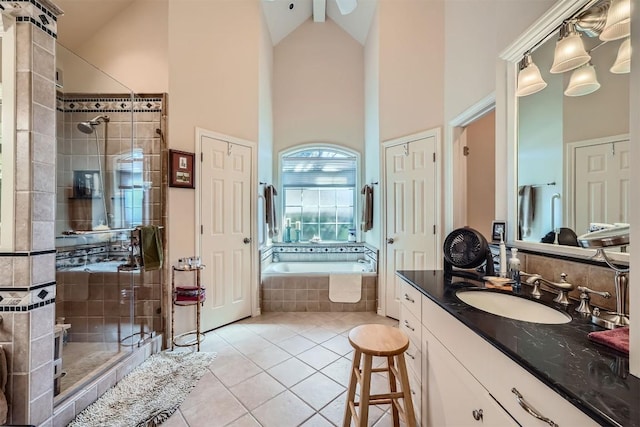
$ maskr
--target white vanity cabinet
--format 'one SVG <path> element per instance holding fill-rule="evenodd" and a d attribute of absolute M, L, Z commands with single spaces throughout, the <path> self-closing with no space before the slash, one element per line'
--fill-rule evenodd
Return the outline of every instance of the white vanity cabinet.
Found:
<path fill-rule="evenodd" d="M 543 416 L 560 426 L 596 426 L 595 421 L 520 366 L 434 302 L 407 283 L 402 283 L 402 298 L 399 328 L 409 335 L 411 343 L 407 356 L 410 376 L 418 377 L 413 381 L 419 383 L 420 391 L 415 394 L 417 418 L 421 420 L 420 425 L 437 427 L 485 425 L 504 426 L 515 425 L 543 427 L 550 424 L 534 417 L 521 407 L 512 389 L 517 389 L 528 404 Z M 420 353 L 421 363 L 410 359 Z M 420 346 L 415 345 L 416 338 L 420 337 Z"/>
<path fill-rule="evenodd" d="M 413 401 L 414 410 L 416 417 L 417 423 L 421 425 L 423 403 L 423 385 L 422 381 L 423 377 L 422 373 L 423 369 L 422 340 L 422 330 L 421 315 L 422 301 L 421 303 L 422 294 L 414 288 L 405 282 L 402 282 L 401 295 L 402 300 L 399 323 L 399 328 L 408 335 L 410 343 L 409 347 L 405 352 L 405 356 Z"/>
<path fill-rule="evenodd" d="M 488 426 L 505 427 L 518 425 L 514 420 L 492 397 L 489 393 L 426 328 L 423 328 L 423 354 L 426 364 L 426 375 L 424 376 L 426 393 L 426 409 L 423 416 L 425 426 Z"/>

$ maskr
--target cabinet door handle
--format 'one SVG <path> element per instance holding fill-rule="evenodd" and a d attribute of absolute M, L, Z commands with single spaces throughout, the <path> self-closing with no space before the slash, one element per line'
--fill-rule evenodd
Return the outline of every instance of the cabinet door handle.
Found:
<path fill-rule="evenodd" d="M 473 410 L 472 414 L 474 419 L 477 421 L 479 421 L 483 419 L 483 410 L 481 409 L 476 409 L 478 410 Z"/>
<path fill-rule="evenodd" d="M 404 295 L 404 299 L 412 303 L 415 303 L 415 300 L 412 298 L 406 293 Z"/>
<path fill-rule="evenodd" d="M 539 413 L 536 409 L 532 407 L 525 401 L 523 397 L 518 390 L 514 387 L 511 391 L 515 394 L 518 402 L 521 407 L 528 413 L 534 417 L 544 422 L 553 427 L 559 427 L 555 422 Z"/>
<path fill-rule="evenodd" d="M 406 319 L 404 322 L 405 327 L 411 330 L 411 331 L 415 331 L 415 328 L 410 326 L 409 322 Z"/>
<path fill-rule="evenodd" d="M 415 356 L 410 354 L 408 351 L 405 351 L 405 354 L 413 360 L 415 360 Z"/>

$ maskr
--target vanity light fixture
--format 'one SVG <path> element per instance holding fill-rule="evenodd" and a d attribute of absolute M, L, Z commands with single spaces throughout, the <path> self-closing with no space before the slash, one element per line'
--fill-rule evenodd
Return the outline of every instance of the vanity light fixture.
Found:
<path fill-rule="evenodd" d="M 516 93 L 517 96 L 525 96 L 533 94 L 540 91 L 546 87 L 547 83 L 543 80 L 539 68 L 533 63 L 530 52 L 527 52 L 519 64 L 518 81 Z"/>
<path fill-rule="evenodd" d="M 619 39 L 630 36 L 630 22 L 631 0 L 611 0 L 610 6 L 608 12 L 605 26 L 600 35 L 600 39 L 604 41 L 610 41 Z"/>
<path fill-rule="evenodd" d="M 594 66 L 590 62 L 572 72 L 567 89 L 563 92 L 567 96 L 583 96 L 594 92 L 600 88 L 600 83 L 598 82 Z"/>
<path fill-rule="evenodd" d="M 549 72 L 556 74 L 569 71 L 588 63 L 591 58 L 585 49 L 581 36 L 576 30 L 575 23 L 571 21 L 566 21 L 560 29 L 560 36 L 556 44 L 553 64 Z"/>
<path fill-rule="evenodd" d="M 610 70 L 613 74 L 624 74 L 630 72 L 631 50 L 630 38 L 626 38 L 619 47 L 617 56 L 615 61 Z"/>

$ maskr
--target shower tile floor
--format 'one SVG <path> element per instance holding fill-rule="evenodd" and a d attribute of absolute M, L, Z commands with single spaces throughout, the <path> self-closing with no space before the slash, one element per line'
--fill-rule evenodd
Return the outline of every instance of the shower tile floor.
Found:
<path fill-rule="evenodd" d="M 207 333 L 200 351 L 217 352 L 217 358 L 181 406 L 162 427 L 235 426 L 295 427 L 342 426 L 353 350 L 347 339 L 349 330 L 360 324 L 377 323 L 398 326 L 398 321 L 369 312 L 328 313 L 289 312 L 285 313 L 266 313 L 260 316 L 243 320 Z M 393 425 L 388 405 L 370 407 L 369 426 L 384 427 Z M 388 380 L 382 374 L 374 373 L 372 380 L 372 393 L 388 392 Z M 385 363 L 381 358 L 376 365 Z"/>
<path fill-rule="evenodd" d="M 119 353 L 119 347 L 117 343 L 68 342 L 64 344 L 63 348 L 62 359 L 63 363 L 62 368 L 64 375 L 61 380 L 61 394 L 67 392 L 70 388 L 88 378 L 92 378 L 95 373 L 103 369 L 105 365 L 115 361 L 121 357 L 122 353 Z"/>

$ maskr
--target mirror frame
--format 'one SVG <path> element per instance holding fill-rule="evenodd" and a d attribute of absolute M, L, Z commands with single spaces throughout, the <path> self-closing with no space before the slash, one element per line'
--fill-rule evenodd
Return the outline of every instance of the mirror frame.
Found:
<path fill-rule="evenodd" d="M 592 259 L 597 251 L 576 247 L 539 243 L 516 240 L 516 227 L 518 215 L 517 181 L 518 153 L 517 149 L 518 133 L 518 98 L 516 94 L 518 63 L 523 57 L 525 52 L 555 36 L 557 30 L 566 18 L 575 14 L 583 8 L 597 2 L 597 0 L 564 0 L 555 4 L 519 37 L 498 56 L 502 60 L 498 66 L 497 87 L 503 102 L 498 104 L 505 108 L 496 110 L 497 131 L 496 136 L 496 151 L 501 150 L 507 154 L 503 164 L 507 164 L 507 179 L 502 181 L 496 180 L 496 194 L 507 194 L 506 218 L 508 219 L 507 238 L 509 244 L 514 247 L 534 252 L 565 256 L 581 259 Z M 629 253 L 609 252 L 607 254 L 613 261 L 629 264 Z"/>
<path fill-rule="evenodd" d="M 0 222 L 5 226 L 0 228 L 0 251 L 11 253 L 14 249 L 15 235 L 14 206 L 15 192 L 14 181 L 16 134 L 15 128 L 16 94 L 16 22 L 14 16 L 2 13 L 0 17 L 0 43 L 2 43 L 2 59 L 1 63 L 2 71 L 1 107 L 2 150 L 0 155 L 2 162 L 2 181 L 0 191 L 1 205 Z"/>

